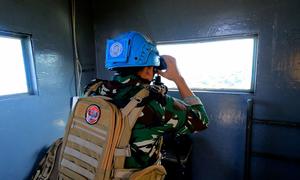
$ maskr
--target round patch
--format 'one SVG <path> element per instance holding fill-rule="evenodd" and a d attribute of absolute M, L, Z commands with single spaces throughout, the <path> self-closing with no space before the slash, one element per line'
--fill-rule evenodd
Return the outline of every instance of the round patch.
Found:
<path fill-rule="evenodd" d="M 117 57 L 122 54 L 123 48 L 122 44 L 118 42 L 116 42 L 112 44 L 110 48 L 110 56 L 113 57 Z"/>
<path fill-rule="evenodd" d="M 91 105 L 87 108 L 85 118 L 86 122 L 92 125 L 98 122 L 100 115 L 101 117 L 101 112 L 100 108 L 96 105 Z"/>

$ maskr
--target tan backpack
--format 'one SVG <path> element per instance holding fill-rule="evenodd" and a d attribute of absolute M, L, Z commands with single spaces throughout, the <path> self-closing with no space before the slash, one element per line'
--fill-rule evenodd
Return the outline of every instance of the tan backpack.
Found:
<path fill-rule="evenodd" d="M 131 152 L 129 142 L 132 129 L 143 108 L 136 105 L 141 102 L 143 98 L 149 95 L 149 91 L 144 88 L 137 93 L 123 109 L 119 109 L 113 104 L 109 102 L 110 98 L 101 96 L 85 97 L 79 99 L 74 108 L 67 124 L 59 157 L 58 168 L 58 175 L 59 179 L 95 179 L 99 180 L 114 179 L 132 179 L 136 180 L 143 179 L 163 179 L 166 174 L 165 168 L 158 163 L 144 169 L 124 169 L 125 158 L 131 156 Z M 88 95 L 94 88 L 99 86 L 100 82 L 90 88 L 86 95 Z"/>

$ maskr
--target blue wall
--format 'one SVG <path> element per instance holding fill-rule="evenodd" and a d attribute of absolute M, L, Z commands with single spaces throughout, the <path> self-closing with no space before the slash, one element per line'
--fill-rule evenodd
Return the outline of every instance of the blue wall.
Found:
<path fill-rule="evenodd" d="M 44 151 L 54 140 L 63 135 L 64 130 L 64 126 L 67 120 L 70 109 L 70 98 L 75 95 L 74 70 L 74 65 L 72 43 L 71 18 L 70 3 L 68 0 L 45 0 L 41 1 L 37 0 L 26 1 L 14 0 L 1 0 L 0 11 L 0 30 L 27 33 L 32 35 L 33 50 L 37 77 L 38 91 L 38 95 L 27 95 L 8 97 L 0 97 L 0 140 L 1 144 L 0 163 L 0 179 L 10 180 L 11 179 L 25 179 L 29 175 L 36 161 Z M 90 8 L 89 1 L 85 1 L 85 6 L 78 10 L 80 17 L 78 23 L 84 23 L 84 26 L 78 26 L 78 31 L 80 42 L 80 55 L 84 69 L 83 79 L 90 79 L 95 77 L 95 70 L 85 70 L 90 69 L 89 66 L 93 66 L 95 57 L 94 44 L 93 27 Z M 86 80 L 83 80 L 83 84 L 86 84 Z M 89 22 L 84 20 L 89 18 Z M 90 50 L 85 50 L 88 46 Z"/>
<path fill-rule="evenodd" d="M 156 41 L 165 41 L 204 38 L 228 35 L 251 34 L 258 34 L 259 40 L 256 91 L 252 94 L 239 94 L 204 92 L 197 93 L 206 106 L 211 121 L 208 129 L 194 136 L 194 147 L 192 165 L 192 171 L 193 179 L 215 180 L 220 179 L 243 179 L 244 166 L 246 115 L 246 102 L 248 98 L 253 98 L 255 103 L 254 116 L 258 118 L 281 120 L 300 121 L 299 109 L 300 105 L 300 20 L 300 15 L 299 11 L 300 1 L 294 0 L 231 0 L 227 1 L 215 0 L 206 1 L 190 0 L 181 1 L 177 0 L 128 1 L 114 0 L 104 6 L 100 1 L 94 1 L 96 50 L 98 67 L 97 73 L 100 78 L 109 78 L 111 74 L 103 69 L 104 57 L 105 39 L 123 31 L 134 30 L 143 32 L 149 35 Z M 254 126 L 253 135 L 253 149 L 300 157 L 300 134 L 299 130 L 283 128 L 261 127 L 263 126 Z M 260 158 L 252 158 L 252 179 L 300 179 L 300 166 L 298 165 Z M 172 95 L 178 96 L 176 92 Z"/>

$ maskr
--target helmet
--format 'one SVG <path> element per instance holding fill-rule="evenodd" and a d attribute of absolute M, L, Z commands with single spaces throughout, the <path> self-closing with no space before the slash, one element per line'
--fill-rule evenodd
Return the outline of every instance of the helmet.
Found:
<path fill-rule="evenodd" d="M 131 67 L 155 66 L 160 66 L 161 59 L 157 50 L 156 45 L 147 38 L 138 32 L 130 31 L 131 32 L 124 33 L 118 36 L 113 39 L 108 39 L 106 46 L 106 58 L 105 67 L 110 70 L 113 70 L 114 68 Z"/>

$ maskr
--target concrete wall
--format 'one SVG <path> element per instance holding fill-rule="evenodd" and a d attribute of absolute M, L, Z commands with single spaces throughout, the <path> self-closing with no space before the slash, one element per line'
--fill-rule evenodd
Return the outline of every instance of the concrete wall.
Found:
<path fill-rule="evenodd" d="M 233 0 L 225 1 L 217 0 L 209 1 L 187 0 L 183 1 L 175 0 L 166 0 L 162 1 L 156 0 L 149 1 L 137 0 L 129 1 L 113 0 L 105 3 L 98 1 L 93 1 L 94 13 L 97 68 L 97 75 L 101 78 L 110 78 L 111 73 L 103 69 L 105 53 L 105 39 L 124 31 L 133 30 L 139 31 L 149 35 L 156 41 L 168 41 L 175 40 L 205 38 L 231 35 L 250 34 L 258 34 L 259 41 L 258 52 L 257 80 L 255 94 L 242 94 L 203 92 L 197 93 L 206 106 L 211 121 L 209 129 L 194 136 L 194 145 L 192 165 L 192 173 L 193 179 L 242 179 L 244 171 L 246 104 L 247 98 L 253 98 L 255 103 L 254 112 L 254 117 L 279 120 L 300 121 L 299 109 L 300 105 L 300 56 L 299 52 L 300 48 L 300 15 L 299 10 L 300 2 L 296 0 Z M 300 147 L 300 131 L 295 129 L 255 126 L 253 134 L 253 149 L 299 157 Z M 253 157 L 252 162 L 252 179 L 299 179 L 300 166 L 296 164 Z M 178 96 L 176 92 L 172 95 Z"/>
<path fill-rule="evenodd" d="M 0 97 L 0 140 L 1 144 L 0 163 L 0 179 L 26 179 L 30 174 L 35 163 L 54 140 L 63 135 L 64 127 L 68 117 L 70 109 L 70 98 L 75 95 L 74 66 L 72 43 L 70 0 L 29 0 L 25 1 L 17 0 L 0 0 L 0 31 L 11 31 L 32 34 L 32 39 L 33 51 L 37 78 L 38 90 L 38 95 L 27 95 L 8 97 Z M 85 5 L 78 9 L 80 17 L 78 23 L 83 24 L 78 26 L 78 32 L 80 44 L 79 53 L 82 58 L 82 63 L 85 70 L 93 66 L 95 54 L 94 49 L 94 45 L 93 26 L 89 1 L 84 1 Z M 95 77 L 95 71 L 90 70 L 82 75 L 84 76 L 83 84 L 87 84 L 86 80 Z"/>

